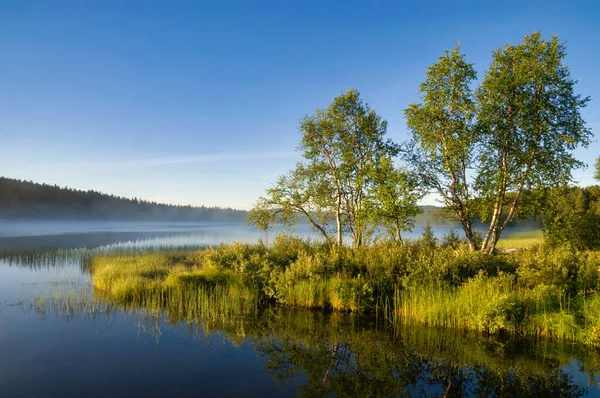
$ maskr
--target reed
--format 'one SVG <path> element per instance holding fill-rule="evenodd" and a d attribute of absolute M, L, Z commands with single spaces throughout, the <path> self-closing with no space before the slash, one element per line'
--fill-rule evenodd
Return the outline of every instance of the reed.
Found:
<path fill-rule="evenodd" d="M 47 316 L 68 321 L 78 318 L 82 318 L 88 320 L 94 320 L 103 317 L 109 320 L 113 316 L 117 309 L 109 303 L 92 297 L 89 288 L 70 284 L 64 284 L 59 286 L 55 286 L 49 291 L 36 292 L 29 303 L 29 306 L 40 316 Z"/>
<path fill-rule="evenodd" d="M 262 244 L 234 244 L 189 251 L 145 251 L 132 254 L 114 253 L 101 253 L 91 256 L 89 261 L 95 288 L 115 303 L 132 308 L 146 308 L 155 311 L 167 310 L 172 318 L 215 318 L 250 313 L 265 303 L 275 303 L 289 306 L 374 314 L 393 323 L 409 322 L 489 334 L 507 333 L 523 336 L 585 342 L 592 345 L 599 345 L 600 315 L 597 311 L 598 271 L 600 264 L 600 252 L 576 252 L 568 248 L 533 247 L 529 250 L 508 255 L 487 255 L 469 252 L 464 245 L 432 245 L 422 241 L 408 242 L 403 245 L 382 243 L 354 250 L 346 248 L 331 250 L 319 243 L 303 241 L 292 237 L 278 237 L 269 250 Z"/>
<path fill-rule="evenodd" d="M 561 340 L 580 341 L 591 332 L 585 319 L 592 319 L 593 315 L 585 316 L 583 321 L 579 320 L 581 305 L 579 298 L 571 298 L 564 290 L 542 285 L 536 289 L 528 289 L 517 286 L 513 275 L 502 275 L 492 278 L 481 274 L 461 286 L 457 287 L 450 287 L 442 285 L 417 286 L 409 289 L 396 291 L 394 299 L 394 312 L 395 320 L 401 322 L 407 321 L 421 323 L 429 326 L 471 330 L 491 334 L 502 332 L 537 338 L 542 337 Z M 592 311 L 593 305 L 587 305 L 588 310 Z"/>

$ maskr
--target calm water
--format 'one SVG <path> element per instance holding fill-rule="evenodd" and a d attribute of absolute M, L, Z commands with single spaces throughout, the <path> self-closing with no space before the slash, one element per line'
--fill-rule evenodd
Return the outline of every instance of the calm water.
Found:
<path fill-rule="evenodd" d="M 6 223 L 0 224 L 0 367 L 0 397 L 129 396 L 380 396 L 424 395 L 473 396 L 503 395 L 508 396 L 600 396 L 599 381 L 600 353 L 572 345 L 506 340 L 408 325 L 392 328 L 380 320 L 343 314 L 287 310 L 275 307 L 261 309 L 251 315 L 190 320 L 180 319 L 166 313 L 148 313 L 116 307 L 90 289 L 90 278 L 80 260 L 81 247 L 106 249 L 135 247 L 195 246 L 240 240 L 255 241 L 260 235 L 242 225 L 173 223 Z"/>

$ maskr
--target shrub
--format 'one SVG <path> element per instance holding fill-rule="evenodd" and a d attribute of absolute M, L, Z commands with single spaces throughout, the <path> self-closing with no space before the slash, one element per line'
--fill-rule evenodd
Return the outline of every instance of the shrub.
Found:
<path fill-rule="evenodd" d="M 372 308 L 374 301 L 373 294 L 373 289 L 369 282 L 360 277 L 353 279 L 347 279 L 336 277 L 331 280 L 330 284 L 331 304 L 333 309 L 347 311 L 364 311 Z"/>
<path fill-rule="evenodd" d="M 593 291 L 598 288 L 600 265 L 600 251 L 580 251 L 567 247 L 541 246 L 517 255 L 515 259 L 519 267 L 518 273 L 522 284 L 530 287 L 541 283 L 550 284 L 563 287 L 570 295 Z"/>
<path fill-rule="evenodd" d="M 453 249 L 458 249 L 458 248 L 463 242 L 463 241 L 453 228 L 451 228 L 448 233 L 443 235 L 442 238 L 441 246 L 444 247 L 449 247 Z"/>

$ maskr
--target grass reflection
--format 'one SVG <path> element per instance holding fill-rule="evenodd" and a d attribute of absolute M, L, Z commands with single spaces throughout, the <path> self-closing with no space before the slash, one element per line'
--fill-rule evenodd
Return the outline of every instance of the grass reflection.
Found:
<path fill-rule="evenodd" d="M 179 299 L 141 301 L 135 304 L 119 302 L 88 285 L 65 280 L 63 284 L 57 284 L 50 290 L 36 292 L 29 305 L 38 315 L 56 317 L 70 322 L 76 319 L 112 322 L 117 314 L 134 319 L 138 333 L 152 334 L 159 343 L 166 328 L 184 328 L 194 339 L 205 339 L 216 333 L 223 336 L 233 345 L 252 344 L 257 355 L 265 359 L 265 367 L 283 389 L 296 389 L 303 396 L 410 396 L 419 395 L 460 396 L 581 396 L 586 390 L 577 385 L 562 368 L 576 360 L 593 381 L 599 363 L 593 352 L 580 350 L 577 346 L 557 343 L 537 342 L 420 326 L 404 323 L 394 325 L 377 322 L 374 318 L 338 312 L 327 312 L 285 308 L 281 306 L 243 306 L 226 298 L 231 294 L 221 290 L 198 291 L 195 301 L 204 300 L 212 304 L 202 307 Z"/>

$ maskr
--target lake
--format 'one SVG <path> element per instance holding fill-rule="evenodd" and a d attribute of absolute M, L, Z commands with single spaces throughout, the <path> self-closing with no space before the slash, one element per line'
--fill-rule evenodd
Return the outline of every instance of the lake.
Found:
<path fill-rule="evenodd" d="M 349 314 L 287 309 L 275 306 L 261 307 L 249 312 L 187 320 L 168 308 L 159 311 L 120 307 L 92 288 L 84 256 L 91 251 L 147 249 L 169 247 L 191 247 L 239 241 L 254 241 L 261 237 L 259 233 L 241 224 L 212 223 L 118 222 L 12 222 L 0 221 L 0 397 L 124 396 L 405 396 L 600 396 L 599 382 L 600 356 L 598 352 L 572 344 L 493 337 L 406 324 L 393 326 L 381 319 Z M 307 225 L 295 232 L 305 236 L 312 236 Z M 450 228 L 435 228 L 438 237 Z M 417 228 L 409 237 L 417 237 L 421 231 Z"/>

